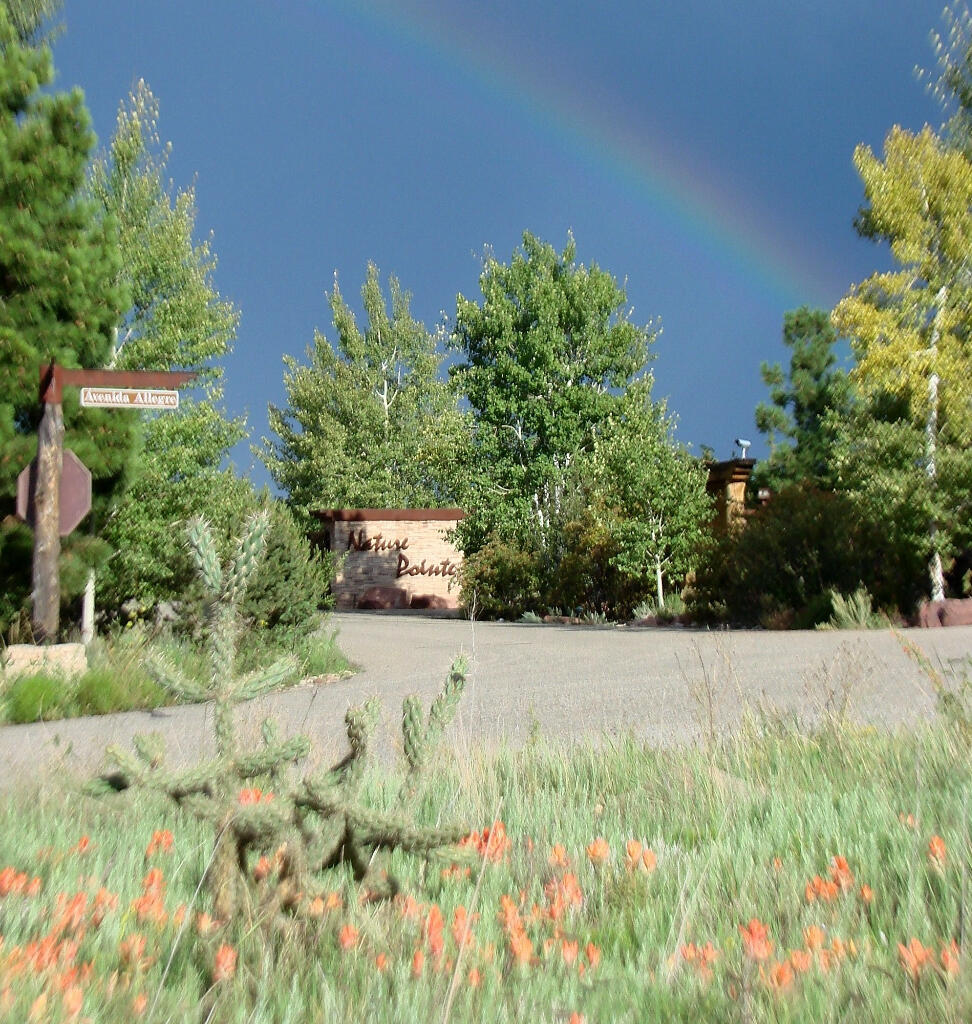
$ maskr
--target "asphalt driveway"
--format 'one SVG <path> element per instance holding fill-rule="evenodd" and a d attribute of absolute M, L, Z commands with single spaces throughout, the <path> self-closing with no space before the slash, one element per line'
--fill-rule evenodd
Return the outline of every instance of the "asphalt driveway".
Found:
<path fill-rule="evenodd" d="M 812 721 L 847 698 L 847 715 L 859 722 L 883 726 L 908 725 L 935 712 L 933 685 L 890 631 L 818 632 L 709 631 L 491 623 L 363 613 L 333 615 L 342 649 L 361 669 L 354 677 L 324 686 L 300 686 L 240 709 L 239 718 L 244 735 L 255 737 L 263 717 L 274 714 L 286 735 L 302 732 L 313 738 L 315 759 L 330 760 L 344 753 L 343 717 L 348 706 L 376 693 L 385 703 L 379 748 L 386 758 L 396 753 L 402 697 L 416 691 L 428 701 L 437 692 L 454 656 L 464 652 L 470 660 L 469 684 L 449 740 L 459 753 L 469 745 L 520 744 L 534 731 L 557 741 L 597 740 L 626 733 L 660 746 L 691 742 L 710 728 L 727 729 L 738 723 L 745 709 L 761 706 Z M 28 780 L 96 772 L 106 743 L 128 744 L 135 733 L 156 731 L 165 735 L 171 762 L 191 763 L 204 754 L 210 744 L 211 712 L 207 706 L 193 706 L 0 728 L 0 789 Z M 903 635 L 921 647 L 940 671 L 953 680 L 972 670 L 972 626 L 940 630 L 904 630 Z"/>

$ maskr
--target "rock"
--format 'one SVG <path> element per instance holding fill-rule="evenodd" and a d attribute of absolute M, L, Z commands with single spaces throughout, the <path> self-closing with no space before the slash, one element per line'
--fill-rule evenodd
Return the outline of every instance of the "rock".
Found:
<path fill-rule="evenodd" d="M 919 609 L 918 620 L 918 625 L 924 628 L 931 628 L 968 625 L 972 625 L 972 598 L 967 599 L 949 599 L 933 602 L 923 602 Z"/>
<path fill-rule="evenodd" d="M 413 595 L 409 606 L 413 609 L 442 610 L 454 610 L 458 603 L 440 595 L 427 594 L 425 595 Z"/>
<path fill-rule="evenodd" d="M 163 601 L 156 604 L 154 615 L 155 626 L 160 627 L 166 624 L 178 622 L 180 617 L 180 602 L 173 602 Z"/>
<path fill-rule="evenodd" d="M 87 670 L 86 650 L 82 643 L 67 643 L 47 646 L 17 644 L 8 646 L 5 651 L 3 674 L 8 678 L 36 672 L 48 672 L 55 675 L 62 675 L 69 678 L 81 675 Z"/>
<path fill-rule="evenodd" d="M 388 586 L 376 586 L 367 589 L 358 600 L 357 607 L 364 610 L 378 610 L 401 609 L 407 608 L 409 604 L 409 595 L 404 589 Z"/>

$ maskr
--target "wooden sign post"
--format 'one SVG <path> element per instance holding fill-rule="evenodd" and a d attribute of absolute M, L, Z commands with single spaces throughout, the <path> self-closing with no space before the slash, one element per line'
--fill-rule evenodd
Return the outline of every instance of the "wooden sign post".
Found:
<path fill-rule="evenodd" d="M 78 386 L 94 396 L 81 404 L 104 407 L 164 409 L 178 407 L 178 393 L 174 390 L 195 378 L 193 372 L 129 371 L 66 369 L 53 362 L 40 367 L 40 400 L 44 408 L 38 434 L 38 449 L 32 514 L 34 531 L 33 568 L 33 627 L 36 640 L 46 643 L 56 640 L 59 624 L 60 487 L 62 474 L 64 429 L 62 407 L 63 386 Z"/>

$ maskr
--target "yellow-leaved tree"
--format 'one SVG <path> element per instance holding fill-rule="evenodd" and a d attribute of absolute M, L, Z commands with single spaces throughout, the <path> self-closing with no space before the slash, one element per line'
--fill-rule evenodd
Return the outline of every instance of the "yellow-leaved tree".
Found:
<path fill-rule="evenodd" d="M 889 243 L 897 269 L 875 274 L 850 290 L 831 314 L 836 331 L 850 339 L 858 362 L 850 375 L 864 399 L 890 395 L 905 401 L 914 424 L 924 429 L 924 470 L 931 495 L 937 488 L 937 457 L 941 444 L 967 445 L 972 437 L 972 348 L 970 344 L 972 279 L 972 164 L 962 151 L 947 145 L 927 126 L 917 134 L 895 126 L 885 140 L 883 161 L 866 145 L 855 149 L 854 161 L 864 185 L 867 202 L 860 212 L 858 226 L 863 234 Z M 929 522 L 929 571 L 932 600 L 944 598 L 944 579 L 937 519 L 933 514 Z"/>

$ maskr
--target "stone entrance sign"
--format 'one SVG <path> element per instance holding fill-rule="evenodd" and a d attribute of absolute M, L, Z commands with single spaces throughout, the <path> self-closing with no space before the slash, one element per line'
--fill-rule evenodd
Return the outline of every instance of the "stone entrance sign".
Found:
<path fill-rule="evenodd" d="M 457 609 L 459 605 L 458 573 L 462 563 L 462 554 L 446 536 L 466 514 L 459 509 L 333 509 L 313 513 L 323 526 L 316 538 L 321 545 L 343 559 L 332 585 L 338 608 L 390 608 Z"/>

